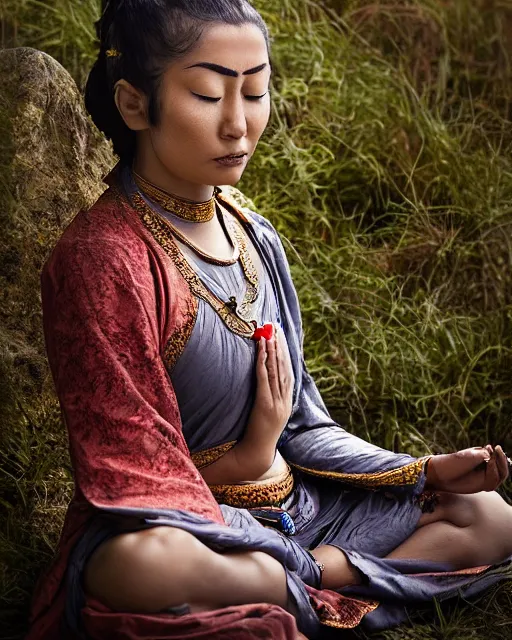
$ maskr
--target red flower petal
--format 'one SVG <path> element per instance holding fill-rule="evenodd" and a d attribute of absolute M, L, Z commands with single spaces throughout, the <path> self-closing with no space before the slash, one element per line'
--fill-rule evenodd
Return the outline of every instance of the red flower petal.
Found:
<path fill-rule="evenodd" d="M 253 340 L 258 340 L 263 337 L 267 340 L 269 340 L 272 338 L 274 329 L 273 324 L 268 323 L 260 327 L 256 328 L 252 337 Z"/>

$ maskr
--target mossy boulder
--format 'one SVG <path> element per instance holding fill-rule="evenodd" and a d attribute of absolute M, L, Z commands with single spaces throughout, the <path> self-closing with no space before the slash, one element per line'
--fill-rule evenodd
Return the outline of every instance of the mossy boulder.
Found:
<path fill-rule="evenodd" d="M 42 263 L 59 235 L 79 209 L 93 202 L 103 190 L 102 177 L 113 164 L 112 151 L 85 113 L 81 96 L 73 79 L 61 65 L 47 54 L 27 47 L 0 51 L 0 129 L 3 135 L 0 150 L 0 228 L 0 275 L 1 317 L 0 349 L 4 370 L 0 416 L 13 408 L 23 422 L 20 404 L 28 414 L 39 408 L 37 397 L 47 376 L 43 355 L 40 315 L 39 276 Z"/>
<path fill-rule="evenodd" d="M 19 622 L 27 620 L 18 607 L 25 607 L 39 567 L 46 562 L 53 551 L 72 486 L 64 429 L 60 426 L 59 411 L 44 351 L 39 280 L 41 267 L 63 229 L 80 209 L 91 204 L 105 188 L 102 178 L 114 164 L 114 158 L 109 145 L 95 128 L 85 112 L 80 92 L 70 74 L 49 55 L 30 48 L 0 50 L 0 410 L 0 568 L 0 590 L 5 604 L 0 619 L 0 628 L 8 628 L 11 615 Z"/>

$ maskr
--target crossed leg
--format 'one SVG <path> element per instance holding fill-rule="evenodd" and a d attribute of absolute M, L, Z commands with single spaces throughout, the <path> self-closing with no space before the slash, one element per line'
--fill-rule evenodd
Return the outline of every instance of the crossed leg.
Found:
<path fill-rule="evenodd" d="M 192 612 L 210 610 L 232 605 L 265 602 L 287 608 L 288 601 L 285 571 L 281 564 L 266 553 L 254 551 L 219 554 L 209 548 L 191 534 L 180 529 L 163 526 L 138 532 L 122 534 L 106 542 L 94 552 L 86 566 L 84 574 L 85 588 L 88 593 L 114 610 L 135 612 L 154 613 L 187 603 Z"/>
<path fill-rule="evenodd" d="M 422 514 L 417 530 L 406 540 L 388 555 L 387 558 L 420 559 L 451 563 L 455 569 L 460 569 L 496 563 L 504 560 L 512 554 L 512 508 L 495 492 L 483 492 L 476 494 L 462 495 L 458 494 L 440 493 L 440 501 L 432 514 Z"/>
<path fill-rule="evenodd" d="M 253 551 L 217 553 L 183 530 L 166 527 L 156 527 L 145 531 L 120 535 L 105 543 L 93 554 L 86 567 L 84 578 L 86 591 L 113 609 L 137 612 L 158 612 L 187 602 L 193 611 L 209 610 L 231 605 L 265 602 L 275 604 L 289 610 L 285 571 L 281 564 L 266 553 Z M 512 509 L 495 492 L 466 495 L 442 493 L 440 503 L 432 514 L 422 514 L 417 530 L 386 557 L 430 560 L 449 563 L 457 569 L 499 562 L 512 554 Z M 322 585 L 334 589 L 359 583 L 361 578 L 342 551 L 329 544 L 314 549 L 316 559 L 325 564 Z"/>
<path fill-rule="evenodd" d="M 264 602 L 278 605 L 294 614 L 293 607 L 288 600 L 285 570 L 279 562 L 264 552 L 251 551 L 218 553 L 209 548 L 188 532 L 170 527 L 156 527 L 144 531 L 119 535 L 100 546 L 92 555 L 86 566 L 84 574 L 85 588 L 88 593 L 114 610 L 151 613 L 162 611 L 187 602 L 192 612 L 206 611 L 233 605 Z M 339 587 L 359 582 L 359 576 L 341 551 L 331 546 L 323 546 L 315 549 L 315 556 L 325 562 L 329 585 Z"/>
<path fill-rule="evenodd" d="M 512 508 L 495 492 L 483 492 L 476 494 L 464 495 L 439 492 L 440 500 L 433 513 L 423 514 L 414 533 L 390 553 L 386 558 L 428 560 L 449 563 L 455 570 L 497 563 L 512 555 Z M 360 583 L 359 574 L 348 562 L 344 553 L 336 547 L 327 545 L 314 550 L 315 558 L 324 563 L 325 567 L 322 584 L 326 588 L 334 589 Z"/>

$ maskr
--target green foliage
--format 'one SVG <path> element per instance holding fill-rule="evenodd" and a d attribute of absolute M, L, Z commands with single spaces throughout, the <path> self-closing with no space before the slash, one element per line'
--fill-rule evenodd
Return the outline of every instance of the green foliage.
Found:
<path fill-rule="evenodd" d="M 420 455 L 489 442 L 502 444 L 512 452 L 510 373 L 512 365 L 512 135 L 511 116 L 512 6 L 497 0 L 444 2 L 440 0 L 352 1 L 262 0 L 254 3 L 263 13 L 273 35 L 272 121 L 240 186 L 283 235 L 302 304 L 307 362 L 334 416 L 348 428 L 379 445 Z M 17 556 L 0 577 L 1 599 L 15 607 L 23 607 L 37 554 L 53 545 L 55 532 L 47 543 L 30 538 L 23 523 L 42 513 L 57 531 L 70 483 L 59 429 L 49 416 L 18 423 L 1 458 L 1 488 L 9 495 L 1 505 L 8 516 L 0 534 L 0 550 Z M 95 52 L 93 24 L 98 12 L 98 1 L 46 0 L 4 0 L 7 42 L 43 48 L 59 59 L 82 85 Z M 455 607 L 413 628 L 385 633 L 382 638 L 425 640 L 460 638 L 497 639 L 510 611 L 512 590 L 505 585 L 471 609 Z"/>
<path fill-rule="evenodd" d="M 2 35 L 2 47 L 29 46 L 47 52 L 61 62 L 66 69 L 73 75 L 79 86 L 83 85 L 96 54 L 95 32 L 94 23 L 100 16 L 100 0 L 94 0 L 15 0 L 0 0 L 0 18 L 3 24 Z"/>
<path fill-rule="evenodd" d="M 510 157 L 511 124 L 487 104 L 479 106 L 464 94 L 453 91 L 433 106 L 431 87 L 423 85 L 421 95 L 404 69 L 414 61 L 384 55 L 351 28 L 347 18 L 302 2 L 301 9 L 279 11 L 267 2 L 264 13 L 274 34 L 274 108 L 271 126 L 245 176 L 242 187 L 289 241 L 288 247 L 303 306 L 308 362 L 333 413 L 356 431 L 381 444 L 417 453 L 449 449 L 487 440 L 508 443 L 510 406 L 507 373 L 511 361 L 510 324 L 509 233 L 512 186 Z M 426 3 L 409 3 L 417 8 Z"/>

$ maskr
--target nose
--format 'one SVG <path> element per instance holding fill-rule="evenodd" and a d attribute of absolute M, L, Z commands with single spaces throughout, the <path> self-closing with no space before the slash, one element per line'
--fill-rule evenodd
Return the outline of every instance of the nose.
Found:
<path fill-rule="evenodd" d="M 230 138 L 239 139 L 247 135 L 247 120 L 243 102 L 243 98 L 238 98 L 226 103 L 226 107 L 223 113 L 223 117 L 221 125 L 221 137 L 226 139 Z"/>

